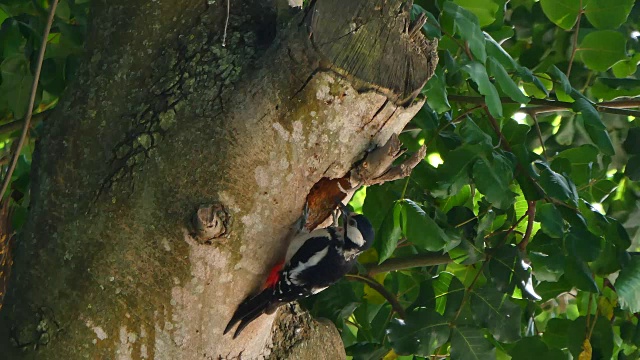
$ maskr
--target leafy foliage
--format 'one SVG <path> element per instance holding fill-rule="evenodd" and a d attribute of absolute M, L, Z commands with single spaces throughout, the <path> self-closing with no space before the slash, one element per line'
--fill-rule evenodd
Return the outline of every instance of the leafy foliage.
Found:
<path fill-rule="evenodd" d="M 14 141 L 18 139 L 27 108 L 34 76 L 35 64 L 41 43 L 49 6 L 49 1 L 0 0 L 0 160 L 3 166 L 2 175 L 6 173 L 4 165 L 8 162 Z M 72 79 L 78 65 L 84 44 L 89 4 L 88 0 L 61 0 L 58 5 L 51 31 L 49 36 L 39 85 L 37 91 L 31 130 L 26 145 L 21 151 L 21 157 L 13 175 L 9 194 L 13 210 L 12 228 L 18 231 L 26 219 L 28 202 L 29 177 L 33 147 L 40 129 L 40 123 L 57 103 L 59 97 Z"/>
<path fill-rule="evenodd" d="M 364 287 L 364 298 L 345 298 L 342 315 L 331 317 L 342 331 L 347 353 L 355 359 L 418 359 L 427 358 L 476 359 L 640 359 L 640 326 L 637 315 L 640 310 L 640 262 L 636 254 L 639 221 L 640 131 L 637 124 L 640 90 L 639 4 L 631 0 L 611 2 L 603 0 L 490 0 L 474 1 L 458 0 L 415 1 L 413 15 L 425 14 L 428 20 L 423 29 L 428 37 L 439 39 L 439 65 L 424 89 L 427 101 L 401 138 L 410 150 L 426 143 L 428 155 L 409 178 L 365 189 L 362 210 L 378 229 L 375 247 L 361 257 L 360 274 L 384 285 L 387 297 L 396 298 L 403 309 L 394 308 L 362 282 L 346 281 L 308 300 L 316 314 L 326 316 L 330 305 L 334 314 L 344 286 Z M 630 98 L 611 101 L 623 95 Z"/>

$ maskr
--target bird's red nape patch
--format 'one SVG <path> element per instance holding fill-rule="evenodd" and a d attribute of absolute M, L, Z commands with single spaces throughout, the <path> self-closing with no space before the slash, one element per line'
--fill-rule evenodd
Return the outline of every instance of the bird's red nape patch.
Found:
<path fill-rule="evenodd" d="M 277 282 L 278 282 L 280 275 L 280 270 L 283 268 L 284 264 L 284 260 L 278 262 L 271 270 L 263 287 L 263 289 L 270 288 L 274 287 Z"/>

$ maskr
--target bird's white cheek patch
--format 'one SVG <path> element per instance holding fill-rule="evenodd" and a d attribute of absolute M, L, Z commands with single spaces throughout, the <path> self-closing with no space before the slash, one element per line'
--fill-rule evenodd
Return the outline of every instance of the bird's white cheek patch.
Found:
<path fill-rule="evenodd" d="M 355 227 L 349 226 L 348 230 L 347 231 L 347 235 L 351 241 L 359 247 L 362 247 L 365 243 L 365 241 L 362 235 L 359 230 Z"/>

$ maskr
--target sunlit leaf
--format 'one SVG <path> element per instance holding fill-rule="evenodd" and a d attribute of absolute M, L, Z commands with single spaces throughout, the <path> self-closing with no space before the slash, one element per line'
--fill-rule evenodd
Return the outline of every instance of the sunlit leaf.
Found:
<path fill-rule="evenodd" d="M 606 71 L 613 65 L 619 61 L 626 59 L 626 39 L 620 32 L 611 30 L 593 31 L 585 36 L 577 48 L 576 54 L 584 63 L 589 68 L 598 71 Z"/>
<path fill-rule="evenodd" d="M 566 30 L 571 29 L 575 24 L 579 15 L 581 0 L 540 0 L 540 3 L 545 14 L 553 23 Z"/>
<path fill-rule="evenodd" d="M 631 312 L 635 313 L 640 311 L 640 258 L 636 257 L 633 257 L 630 263 L 622 269 L 615 283 L 616 289 L 622 306 Z"/>

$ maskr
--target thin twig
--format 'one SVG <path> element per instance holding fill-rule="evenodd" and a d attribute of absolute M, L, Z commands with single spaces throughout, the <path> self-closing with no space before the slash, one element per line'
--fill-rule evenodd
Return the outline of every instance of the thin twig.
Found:
<path fill-rule="evenodd" d="M 571 72 L 572 66 L 572 64 L 574 60 L 577 49 L 577 45 L 578 35 L 580 27 L 580 23 L 583 12 L 582 0 L 580 0 L 579 5 L 579 11 L 574 35 L 572 52 L 570 57 L 568 66 L 566 74 L 567 78 L 569 77 Z"/>
<path fill-rule="evenodd" d="M 0 199 L 2 199 L 11 181 L 11 178 L 14 171 L 23 146 L 25 142 L 30 126 L 36 94 L 45 53 L 48 38 L 53 21 L 56 8 L 58 4 L 58 0 L 53 0 L 49 12 L 47 23 L 44 30 L 37 60 L 28 107 L 20 139 L 8 170 L 5 176 L 0 193 Z"/>
<path fill-rule="evenodd" d="M 405 319 L 406 317 L 406 313 L 405 311 L 393 294 L 388 291 L 379 283 L 372 278 L 367 276 L 351 274 L 348 274 L 344 276 L 350 280 L 354 280 L 362 282 L 366 284 L 375 290 L 387 300 L 390 304 L 393 310 L 397 313 L 400 318 Z"/>
<path fill-rule="evenodd" d="M 499 138 L 501 144 L 504 149 L 510 152 L 513 152 L 508 141 L 504 136 L 500 129 L 500 127 L 497 121 L 491 114 L 488 109 L 485 106 L 484 110 L 494 131 Z"/>
<path fill-rule="evenodd" d="M 527 215 L 525 212 L 519 219 L 518 219 L 506 230 L 497 230 L 483 237 L 486 239 L 488 239 L 502 232 L 507 232 L 504 236 L 505 240 L 507 238 L 509 234 L 511 234 Z"/>
<path fill-rule="evenodd" d="M 399 258 L 392 258 L 387 260 L 381 264 L 377 264 L 366 266 L 368 275 L 371 276 L 385 272 L 401 270 L 418 267 L 440 265 L 451 263 L 453 260 L 446 254 L 420 254 L 412 256 Z"/>
<path fill-rule="evenodd" d="M 230 16 L 230 0 L 227 0 L 227 11 L 224 29 L 223 35 L 222 46 L 225 47 L 226 45 L 227 30 Z"/>
<path fill-rule="evenodd" d="M 536 201 L 528 201 L 528 206 L 526 214 L 528 217 L 528 221 L 526 230 L 522 240 L 517 246 L 523 251 L 526 249 L 532 233 L 535 216 L 536 210 Z"/>
<path fill-rule="evenodd" d="M 547 157 L 546 152 L 546 149 L 544 143 L 544 142 L 537 117 L 536 114 L 531 114 L 531 116 L 534 122 L 535 127 L 537 131 L 537 134 L 539 138 L 541 147 L 542 147 L 542 154 L 546 161 Z"/>

